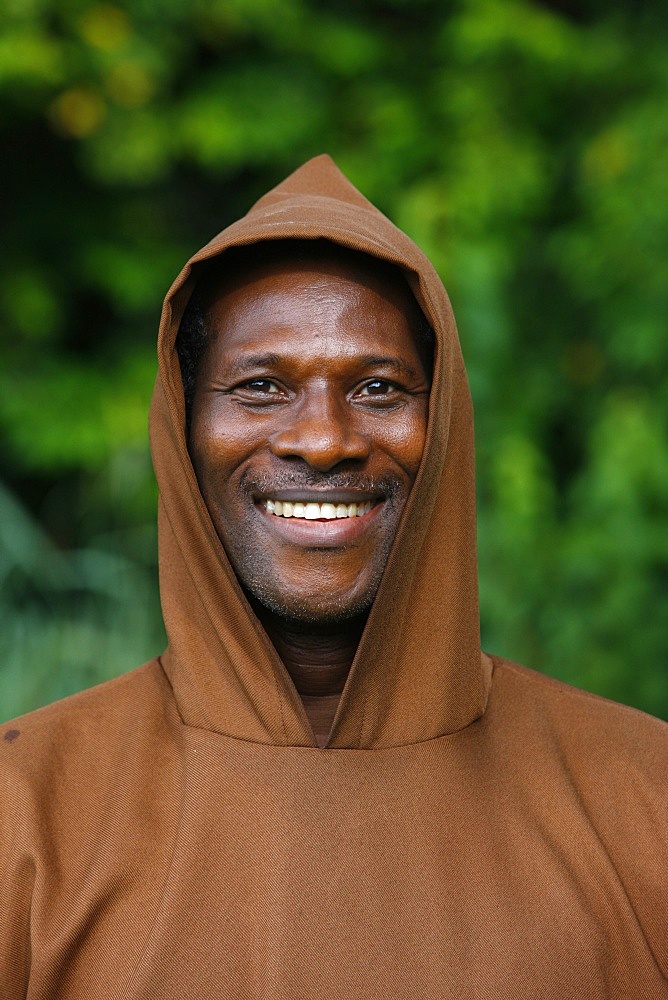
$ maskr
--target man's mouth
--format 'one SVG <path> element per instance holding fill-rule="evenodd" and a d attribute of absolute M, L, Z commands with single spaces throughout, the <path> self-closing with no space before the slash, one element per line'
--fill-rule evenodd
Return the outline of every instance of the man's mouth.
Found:
<path fill-rule="evenodd" d="M 369 513 L 377 502 L 370 500 L 356 503 L 335 503 L 329 502 L 319 503 L 311 501 L 283 501 L 267 498 L 262 501 L 262 505 L 269 514 L 279 517 L 312 520 L 332 520 L 361 517 Z"/>

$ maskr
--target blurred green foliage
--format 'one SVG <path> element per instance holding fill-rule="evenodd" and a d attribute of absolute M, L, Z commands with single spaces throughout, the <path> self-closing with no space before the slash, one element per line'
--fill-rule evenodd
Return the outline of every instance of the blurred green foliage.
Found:
<path fill-rule="evenodd" d="M 0 417 L 6 486 L 0 493 L 0 719 L 132 667 L 162 647 L 155 571 L 154 494 L 146 443 L 146 414 L 154 373 L 154 338 L 162 296 L 189 254 L 249 207 L 253 200 L 309 156 L 328 150 L 359 187 L 421 245 L 439 268 L 453 299 L 477 408 L 482 622 L 485 646 L 569 681 L 668 717 L 668 531 L 668 336 L 668 12 L 663 2 L 585 0 L 150 0 L 125 3 L 84 0 L 5 0 L 0 38 L 3 218 L 0 278 Z"/>

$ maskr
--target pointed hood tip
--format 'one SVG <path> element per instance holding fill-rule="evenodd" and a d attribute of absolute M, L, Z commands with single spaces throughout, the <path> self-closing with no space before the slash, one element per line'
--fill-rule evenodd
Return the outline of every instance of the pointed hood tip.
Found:
<path fill-rule="evenodd" d="M 296 197 L 324 197 L 361 207 L 369 208 L 376 212 L 376 208 L 354 185 L 346 176 L 328 153 L 321 153 L 311 158 L 296 169 L 255 203 L 248 214 L 252 214 L 257 209 L 277 201 Z"/>
<path fill-rule="evenodd" d="M 309 166 L 318 164 L 332 168 L 337 171 L 340 172 L 338 167 L 333 157 L 329 153 L 323 152 L 324 153 L 317 154 L 310 158 L 298 167 L 294 172 L 295 173 L 307 169 Z"/>

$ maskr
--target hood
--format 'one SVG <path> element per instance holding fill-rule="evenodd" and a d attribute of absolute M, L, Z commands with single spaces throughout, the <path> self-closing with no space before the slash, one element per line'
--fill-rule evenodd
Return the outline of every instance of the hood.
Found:
<path fill-rule="evenodd" d="M 436 334 L 436 346 L 427 438 L 422 460 L 385 571 L 341 698 L 327 749 L 383 748 L 422 742 L 464 729 L 484 712 L 488 680 L 480 652 L 476 547 L 473 425 L 471 401 L 451 306 L 438 274 L 418 247 L 357 191 L 327 155 L 310 160 L 252 206 L 247 215 L 221 232 L 187 263 L 164 302 L 158 345 L 159 367 L 150 418 L 152 452 L 159 489 L 159 550 L 161 598 L 169 645 L 162 659 L 185 724 L 241 739 L 276 746 L 317 746 L 299 695 L 242 592 L 204 505 L 187 451 L 183 391 L 175 341 L 183 312 L 197 280 L 198 265 L 236 246 L 277 239 L 326 239 L 399 266 Z"/>

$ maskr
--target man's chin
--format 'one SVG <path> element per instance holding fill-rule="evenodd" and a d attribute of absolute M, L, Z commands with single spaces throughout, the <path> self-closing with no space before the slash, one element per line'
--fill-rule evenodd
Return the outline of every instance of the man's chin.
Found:
<path fill-rule="evenodd" d="M 347 595 L 337 600 L 328 595 L 326 600 L 319 600 L 312 595 L 296 594 L 277 594 L 266 588 L 256 586 L 246 592 L 251 604 L 260 618 L 267 612 L 273 617 L 290 626 L 320 628 L 327 628 L 340 625 L 366 615 L 371 607 L 377 588 L 375 583 L 372 594 L 367 591 L 353 596 Z"/>

